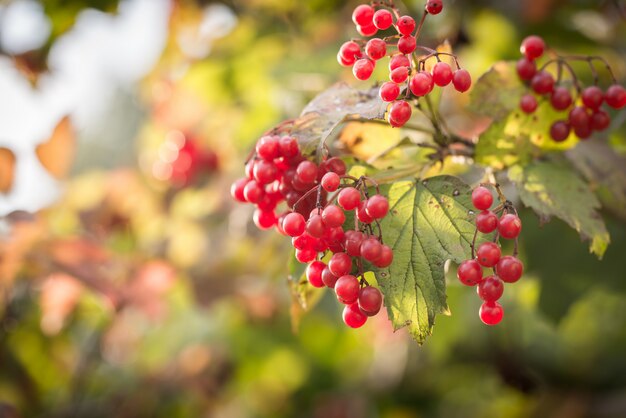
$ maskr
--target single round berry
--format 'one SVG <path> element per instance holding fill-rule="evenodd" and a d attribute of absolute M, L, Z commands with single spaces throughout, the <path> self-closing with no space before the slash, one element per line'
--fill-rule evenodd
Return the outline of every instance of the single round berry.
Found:
<path fill-rule="evenodd" d="M 409 86 L 411 91 L 415 96 L 419 97 L 424 96 L 428 94 L 432 91 L 434 87 L 434 83 L 432 75 L 428 72 L 422 71 L 413 76 L 410 81 Z"/>
<path fill-rule="evenodd" d="M 278 174 L 278 170 L 276 166 L 273 162 L 265 160 L 260 160 L 255 163 L 253 170 L 253 176 L 256 181 L 260 184 L 268 184 L 272 182 L 276 179 Z"/>
<path fill-rule="evenodd" d="M 556 87 L 551 95 L 550 100 L 552 107 L 556 110 L 564 110 L 570 107 L 572 103 L 572 97 L 568 89 L 564 87 Z"/>
<path fill-rule="evenodd" d="M 357 303 L 355 303 L 345 306 L 343 311 L 342 316 L 344 323 L 351 328 L 359 328 L 365 324 L 367 320 L 366 314 L 361 311 Z"/>
<path fill-rule="evenodd" d="M 578 126 L 574 127 L 574 133 L 578 138 L 583 140 L 588 139 L 591 135 L 592 134 L 591 123 L 587 124 L 589 125 L 583 126 Z"/>
<path fill-rule="evenodd" d="M 246 199 L 244 195 L 244 189 L 247 184 L 249 180 L 245 178 L 237 179 L 231 186 L 230 191 L 232 197 L 238 202 L 245 203 Z"/>
<path fill-rule="evenodd" d="M 351 61 L 343 57 L 339 51 L 337 54 L 337 60 L 340 65 L 345 67 L 349 67 L 353 66 L 353 65 L 356 60 L 353 60 Z"/>
<path fill-rule="evenodd" d="M 322 280 L 322 273 L 326 266 L 324 262 L 318 261 L 314 261 L 308 265 L 305 272 L 308 282 L 314 287 L 319 288 L 324 287 L 324 283 Z"/>
<path fill-rule="evenodd" d="M 600 108 L 604 99 L 604 93 L 599 87 L 595 86 L 589 86 L 582 91 L 581 98 L 583 103 L 587 108 L 595 110 Z"/>
<path fill-rule="evenodd" d="M 375 13 L 375 9 L 368 5 L 358 5 L 354 10 L 352 15 L 352 19 L 355 25 L 365 26 L 373 24 L 373 18 Z"/>
<path fill-rule="evenodd" d="M 484 233 L 490 233 L 494 231 L 498 226 L 498 219 L 496 214 L 488 210 L 484 210 L 479 213 L 476 217 L 476 227 L 479 232 Z"/>
<path fill-rule="evenodd" d="M 452 70 L 449 64 L 443 62 L 439 62 L 433 67 L 432 72 L 433 80 L 435 84 L 441 87 L 447 86 L 452 80 L 453 76 Z"/>
<path fill-rule="evenodd" d="M 354 257 L 357 257 L 361 255 L 360 247 L 363 241 L 367 237 L 361 232 L 352 230 L 345 233 L 345 241 L 344 243 L 347 254 Z"/>
<path fill-rule="evenodd" d="M 513 256 L 503 256 L 498 262 L 496 266 L 496 272 L 498 275 L 504 282 L 511 283 L 517 282 L 521 277 L 523 273 L 523 263 L 517 258 Z"/>
<path fill-rule="evenodd" d="M 307 184 L 313 183 L 317 179 L 318 169 L 317 165 L 311 161 L 305 160 L 300 163 L 297 167 L 296 171 L 296 175 L 299 180 L 304 183 Z"/>
<path fill-rule="evenodd" d="M 353 69 L 353 74 L 357 79 L 362 80 L 366 80 L 370 78 L 374 70 L 375 66 L 374 62 L 368 59 L 360 59 L 355 62 Z"/>
<path fill-rule="evenodd" d="M 341 180 L 339 175 L 333 172 L 328 172 L 322 177 L 321 184 L 324 189 L 329 192 L 333 192 L 337 190 L 339 186 Z"/>
<path fill-rule="evenodd" d="M 338 300 L 342 303 L 347 304 L 351 304 L 357 301 L 360 286 L 358 280 L 355 276 L 349 275 L 343 275 L 336 281 L 334 289 Z"/>
<path fill-rule="evenodd" d="M 416 29 L 416 24 L 415 20 L 411 17 L 406 15 L 400 17 L 397 22 L 396 26 L 398 31 L 402 35 L 409 35 Z"/>
<path fill-rule="evenodd" d="M 345 175 L 347 168 L 345 162 L 341 159 L 337 157 L 333 157 L 325 161 L 325 165 L 327 170 L 330 172 L 336 173 L 340 176 Z"/>
<path fill-rule="evenodd" d="M 471 195 L 472 203 L 476 209 L 481 210 L 486 210 L 490 208 L 493 203 L 493 196 L 488 188 L 481 186 L 477 186 L 473 191 Z"/>
<path fill-rule="evenodd" d="M 282 224 L 282 228 L 287 235 L 291 237 L 297 237 L 303 234 L 305 230 L 306 226 L 306 222 L 303 216 L 299 213 L 294 212 L 287 215 L 285 217 Z"/>
<path fill-rule="evenodd" d="M 385 9 L 381 9 L 376 11 L 373 17 L 373 23 L 377 29 L 381 30 L 385 30 L 391 27 L 393 23 L 393 17 L 392 13 Z"/>
<path fill-rule="evenodd" d="M 337 206 L 331 204 L 324 209 L 322 213 L 322 218 L 326 227 L 331 228 L 342 226 L 345 221 L 345 215 L 343 210 Z"/>
<path fill-rule="evenodd" d="M 411 116 L 412 112 L 411 107 L 409 103 L 403 100 L 400 100 L 393 103 L 390 107 L 388 116 L 388 120 L 391 126 L 396 127 L 400 127 L 407 123 Z"/>
<path fill-rule="evenodd" d="M 406 55 L 402 54 L 396 54 L 391 57 L 389 64 L 389 70 L 392 71 L 397 68 L 402 67 L 410 67 L 410 61 L 408 57 Z"/>
<path fill-rule="evenodd" d="M 531 80 L 531 87 L 536 93 L 541 95 L 548 94 L 552 92 L 554 88 L 555 81 L 552 75 L 545 71 L 539 71 Z"/>
<path fill-rule="evenodd" d="M 379 195 L 375 195 L 367 200 L 366 210 L 369 215 L 374 219 L 381 219 L 387 215 L 389 208 L 389 204 L 388 200 L 383 196 Z"/>
<path fill-rule="evenodd" d="M 620 85 L 614 84 L 608 88 L 604 97 L 607 104 L 611 107 L 615 109 L 620 109 L 626 106 L 626 89 Z"/>
<path fill-rule="evenodd" d="M 381 254 L 379 258 L 374 261 L 375 265 L 380 268 L 384 268 L 390 266 L 393 261 L 393 251 L 390 247 L 386 245 L 382 245 L 381 248 Z"/>
<path fill-rule="evenodd" d="M 587 128 L 590 124 L 590 116 L 588 112 L 585 108 L 581 106 L 577 106 L 570 111 L 569 116 L 569 122 L 574 129 L 582 129 Z"/>
<path fill-rule="evenodd" d="M 361 223 L 368 224 L 372 223 L 375 219 L 369 215 L 366 210 L 367 200 L 366 200 L 359 202 L 359 206 L 356 210 L 356 215 L 358 219 Z"/>
<path fill-rule="evenodd" d="M 479 264 L 485 267 L 492 267 L 496 265 L 499 260 L 501 256 L 501 251 L 498 245 L 492 242 L 485 242 L 480 245 L 476 253 L 477 255 L 477 260 Z"/>
<path fill-rule="evenodd" d="M 382 58 L 386 55 L 386 43 L 382 39 L 376 38 L 372 38 L 366 43 L 365 51 L 368 57 L 373 60 L 378 60 Z"/>
<path fill-rule="evenodd" d="M 271 228 L 275 226 L 277 221 L 276 215 L 273 210 L 269 211 L 263 211 L 265 210 L 256 209 L 253 215 L 253 220 L 256 226 L 260 229 L 266 230 Z"/>
<path fill-rule="evenodd" d="M 301 263 L 308 263 L 314 260 L 317 256 L 317 252 L 313 249 L 296 249 L 295 254 L 297 260 Z"/>
<path fill-rule="evenodd" d="M 482 268 L 479 263 L 475 260 L 464 260 L 459 266 L 457 270 L 457 276 L 460 282 L 468 286 L 474 286 L 479 283 L 482 279 Z"/>
<path fill-rule="evenodd" d="M 382 252 L 382 244 L 375 238 L 369 238 L 363 240 L 360 248 L 361 256 L 367 260 L 373 263 L 381 256 Z"/>
<path fill-rule="evenodd" d="M 470 87 L 472 82 L 470 73 L 464 69 L 458 69 L 453 73 L 453 77 L 452 82 L 454 86 L 457 91 L 462 93 L 467 91 Z"/>
<path fill-rule="evenodd" d="M 328 266 L 326 266 L 322 272 L 322 273 L 321 277 L 323 282 L 327 287 L 335 289 L 334 288 L 336 283 L 338 279 L 338 277 L 334 275 L 333 275 Z"/>
<path fill-rule="evenodd" d="M 376 34 L 378 30 L 375 25 L 372 23 L 368 25 L 358 25 L 356 26 L 357 32 L 363 36 L 368 37 L 372 36 Z"/>
<path fill-rule="evenodd" d="M 397 43 L 398 50 L 402 53 L 405 54 L 409 54 L 413 52 L 416 48 L 416 38 L 410 35 L 404 35 L 402 36 L 401 36 Z"/>
<path fill-rule="evenodd" d="M 313 237 L 317 238 L 321 238 L 324 234 L 326 228 L 324 224 L 322 216 L 318 214 L 311 216 L 308 220 L 306 224 L 306 232 Z"/>
<path fill-rule="evenodd" d="M 519 236 L 522 228 L 522 223 L 518 216 L 513 214 L 506 214 L 500 218 L 498 225 L 498 231 L 501 237 L 508 239 L 513 239 Z"/>
<path fill-rule="evenodd" d="M 395 83 L 401 83 L 405 82 L 408 77 L 409 73 L 409 71 L 407 67 L 399 67 L 390 72 L 390 80 L 394 82 Z"/>
<path fill-rule="evenodd" d="M 570 131 L 570 125 L 565 121 L 555 121 L 551 126 L 550 131 L 550 135 L 552 139 L 556 142 L 560 142 L 564 141 L 569 137 Z"/>
<path fill-rule="evenodd" d="M 379 94 L 381 99 L 386 102 L 392 102 L 396 100 L 400 94 L 400 87 L 396 83 L 392 82 L 386 82 L 381 85 L 379 90 Z"/>
<path fill-rule="evenodd" d="M 379 289 L 371 286 L 366 286 L 359 290 L 358 301 L 358 305 L 362 312 L 369 316 L 373 316 L 377 314 L 380 310 L 382 305 L 382 294 Z"/>
<path fill-rule="evenodd" d="M 256 145 L 256 151 L 258 156 L 263 159 L 270 161 L 279 156 L 278 141 L 273 137 L 269 136 L 265 136 L 260 138 Z"/>
<path fill-rule="evenodd" d="M 441 0 L 428 0 L 425 7 L 426 12 L 432 15 L 436 15 L 440 13 L 441 12 L 443 8 L 443 4 Z"/>
<path fill-rule="evenodd" d="M 517 72 L 519 76 L 522 80 L 531 80 L 537 72 L 536 62 L 525 57 L 517 61 L 516 68 Z"/>
<path fill-rule="evenodd" d="M 349 274 L 352 268 L 352 259 L 347 253 L 340 252 L 333 255 L 328 264 L 330 270 L 332 274 L 338 277 L 344 276 Z"/>
<path fill-rule="evenodd" d="M 304 249 L 314 249 L 315 242 L 315 238 L 306 233 L 305 233 L 297 237 L 292 237 L 292 246 L 297 249 L 303 250 Z"/>
<path fill-rule="evenodd" d="M 532 35 L 525 38 L 521 43 L 520 52 L 526 56 L 529 60 L 533 60 L 542 56 L 545 49 L 545 43 L 541 37 Z"/>
<path fill-rule="evenodd" d="M 299 155 L 300 151 L 298 143 L 296 138 L 289 136 L 285 136 L 279 139 L 279 152 L 282 157 L 289 159 L 293 158 Z"/>
<path fill-rule="evenodd" d="M 521 98 L 520 103 L 520 107 L 522 111 L 529 114 L 534 112 L 537 108 L 538 104 L 536 98 L 531 94 L 526 94 Z"/>
<path fill-rule="evenodd" d="M 352 210 L 356 209 L 359 205 L 361 196 L 359 191 L 353 187 L 346 187 L 339 192 L 337 200 L 338 204 L 345 210 Z"/>
<path fill-rule="evenodd" d="M 598 131 L 602 131 L 606 129 L 610 124 L 610 115 L 605 111 L 601 109 L 597 109 L 592 115 L 590 124 L 592 129 Z"/>
<path fill-rule="evenodd" d="M 498 300 L 502 296 L 504 289 L 504 285 L 502 281 L 499 277 L 495 276 L 488 276 L 478 284 L 477 289 L 477 294 L 483 301 L 488 302 L 494 302 Z"/>
<path fill-rule="evenodd" d="M 481 320 L 484 324 L 492 326 L 498 324 L 502 320 L 504 312 L 502 306 L 497 302 L 486 302 L 481 305 L 479 312 L 479 316 Z"/>
<path fill-rule="evenodd" d="M 261 200 L 265 194 L 263 187 L 253 180 L 250 180 L 244 188 L 244 196 L 247 202 L 255 204 L 261 201 Z"/>
<path fill-rule="evenodd" d="M 345 61 L 349 65 L 353 65 L 356 61 L 358 59 L 362 57 L 361 47 L 354 41 L 349 41 L 342 44 L 339 50 L 339 54 Z"/>

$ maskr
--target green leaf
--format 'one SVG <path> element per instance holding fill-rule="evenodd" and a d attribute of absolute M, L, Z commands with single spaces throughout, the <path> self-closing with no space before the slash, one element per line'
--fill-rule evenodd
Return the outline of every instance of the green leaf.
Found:
<path fill-rule="evenodd" d="M 525 93 L 527 89 L 518 77 L 515 66 L 515 62 L 510 61 L 508 62 L 498 62 L 487 72 L 479 78 L 470 94 L 470 102 L 469 109 L 474 112 L 483 115 L 488 116 L 497 121 L 506 118 L 510 113 L 518 108 L 520 97 Z"/>
<path fill-rule="evenodd" d="M 555 216 L 563 220 L 578 232 L 584 240 L 591 239 L 590 251 L 594 253 L 601 259 L 611 239 L 602 218 L 597 211 L 600 207 L 600 203 L 588 186 L 570 167 L 552 162 L 535 162 L 525 166 L 514 166 L 509 169 L 509 178 L 515 183 L 521 199 L 525 205 L 532 208 L 540 217 L 543 222 L 549 221 L 550 217 Z"/>
<path fill-rule="evenodd" d="M 390 319 L 396 329 L 408 326 L 410 334 L 420 344 L 431 334 L 436 314 L 450 314 L 446 301 L 446 289 L 444 273 L 444 263 L 449 260 L 459 263 L 470 257 L 470 245 L 475 231 L 469 186 L 456 177 L 448 176 L 437 176 L 421 181 L 404 181 L 382 186 L 381 193 L 389 197 L 390 212 L 381 222 L 384 242 L 391 246 L 394 252 L 394 261 L 388 268 L 374 269 L 383 292 Z"/>

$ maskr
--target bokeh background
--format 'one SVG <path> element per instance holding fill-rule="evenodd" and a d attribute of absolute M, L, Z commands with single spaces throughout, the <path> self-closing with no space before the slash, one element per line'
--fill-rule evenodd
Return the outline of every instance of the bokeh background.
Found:
<path fill-rule="evenodd" d="M 524 229 L 521 252 L 528 274 L 503 297 L 507 317 L 499 327 L 487 328 L 478 320 L 479 301 L 471 291 L 458 285 L 451 268 L 448 291 L 452 317 L 438 317 L 433 336 L 420 348 L 402 331 L 394 333 L 382 314 L 357 331 L 346 328 L 330 291 L 307 313 L 293 300 L 287 281 L 289 241 L 275 233 L 258 231 L 251 221 L 251 209 L 230 201 L 229 184 L 243 173 L 243 162 L 259 135 L 284 119 L 294 117 L 315 94 L 341 80 L 365 87 L 335 62 L 339 44 L 356 34 L 349 18 L 356 2 L 335 0 L 237 0 L 220 2 L 181 0 L 4 0 L 0 6 L 0 417 L 382 417 L 386 418 L 453 417 L 626 417 L 626 229 L 622 221 L 605 214 L 613 241 L 602 261 L 589 254 L 577 234 L 557 219 L 542 226 L 533 214 L 523 212 Z M 447 38 L 475 79 L 497 60 L 517 58 L 520 39 L 537 32 L 556 50 L 607 56 L 622 81 L 626 75 L 626 5 L 620 0 L 446 1 L 444 13 L 428 21 L 422 42 L 433 47 Z M 608 140 L 626 155 L 626 122 L 622 111 Z M 407 0 L 402 6 L 417 16 L 424 2 Z"/>

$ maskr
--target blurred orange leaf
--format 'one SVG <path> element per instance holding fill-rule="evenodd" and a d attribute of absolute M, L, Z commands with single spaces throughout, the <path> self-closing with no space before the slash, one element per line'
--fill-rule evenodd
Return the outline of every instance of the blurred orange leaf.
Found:
<path fill-rule="evenodd" d="M 5 193 L 9 192 L 11 190 L 14 178 L 15 164 L 16 158 L 14 153 L 8 148 L 0 147 L 0 192 Z"/>
<path fill-rule="evenodd" d="M 76 146 L 76 138 L 75 131 L 68 116 L 65 116 L 57 125 L 48 141 L 38 145 L 36 149 L 37 156 L 42 164 L 51 175 L 58 179 L 64 178 L 68 173 L 75 156 Z"/>

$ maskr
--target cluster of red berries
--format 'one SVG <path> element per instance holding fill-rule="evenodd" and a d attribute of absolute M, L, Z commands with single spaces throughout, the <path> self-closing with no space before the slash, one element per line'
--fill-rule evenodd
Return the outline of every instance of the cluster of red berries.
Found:
<path fill-rule="evenodd" d="M 557 142 L 561 142 L 567 139 L 572 131 L 579 138 L 584 140 L 590 137 L 593 131 L 604 131 L 609 125 L 611 119 L 609 113 L 600 108 L 604 102 L 613 109 L 620 109 L 626 106 L 626 90 L 613 79 L 613 84 L 604 92 L 598 85 L 597 75 L 593 62 L 598 61 L 602 62 L 613 76 L 610 67 L 601 57 L 589 56 L 568 56 L 564 57 L 558 56 L 548 61 L 538 70 L 536 60 L 544 54 L 546 46 L 542 38 L 533 35 L 524 39 L 520 49 L 524 56 L 517 63 L 517 71 L 519 78 L 527 82 L 534 93 L 547 99 L 555 110 L 564 112 L 569 111 L 565 119 L 554 121 L 550 129 L 550 137 Z M 594 75 L 595 84 L 584 88 L 581 85 L 569 61 L 587 61 Z M 531 93 L 527 93 L 521 98 L 520 105 L 521 110 L 526 113 L 532 113 L 537 109 L 538 103 L 537 97 Z M 553 62 L 557 66 L 558 76 L 555 81 L 553 75 L 544 69 Z M 565 70 L 570 75 L 572 88 L 561 82 L 561 76 Z M 571 95 L 573 89 L 576 95 Z"/>
<path fill-rule="evenodd" d="M 307 263 L 306 278 L 312 286 L 320 288 L 325 286 L 334 289 L 338 300 L 346 305 L 343 312 L 343 320 L 350 327 L 357 328 L 363 325 L 369 316 L 377 315 L 382 305 L 382 294 L 378 289 L 369 285 L 364 277 L 364 260 L 379 268 L 388 267 L 393 259 L 393 250 L 382 242 L 379 220 L 385 217 L 389 210 L 388 200 L 380 194 L 368 196 L 367 182 L 374 183 L 365 177 L 357 178 L 346 175 L 346 165 L 340 158 L 330 158 L 317 165 L 301 154 L 297 140 L 290 136 L 264 136 L 257 142 L 255 155 L 246 165 L 247 177 L 235 181 L 231 188 L 232 197 L 239 202 L 255 204 L 254 222 L 261 229 L 275 228 L 283 235 L 291 237 L 297 261 Z M 347 211 L 354 211 L 354 229 L 343 231 Z M 321 261 L 328 250 L 332 255 L 327 264 Z M 277 209 L 285 201 L 286 209 L 278 216 Z M 378 234 L 374 233 L 374 225 L 378 226 Z"/>
<path fill-rule="evenodd" d="M 521 231 L 522 224 L 510 202 L 506 201 L 492 211 L 491 208 L 494 200 L 490 190 L 483 186 L 479 186 L 472 192 L 472 202 L 475 208 L 481 211 L 476 215 L 476 228 L 475 239 L 478 232 L 487 234 L 497 231 L 495 242 L 484 242 L 477 249 L 474 258 L 474 248 L 475 238 L 472 244 L 472 258 L 461 263 L 457 271 L 457 278 L 464 284 L 468 286 L 477 286 L 477 294 L 484 302 L 480 308 L 479 314 L 481 321 L 487 325 L 495 325 L 502 320 L 504 312 L 502 307 L 497 301 L 502 296 L 504 289 L 504 283 L 515 283 L 521 278 L 523 271 L 523 263 L 516 257 L 517 247 L 517 239 Z M 500 247 L 497 243 L 499 237 L 516 240 L 514 255 L 502 256 Z M 493 269 L 494 274 L 486 277 L 483 276 L 483 267 Z M 503 215 L 499 219 L 496 213 L 502 211 Z"/>
<path fill-rule="evenodd" d="M 402 127 L 412 116 L 412 108 L 407 99 L 423 97 L 430 93 L 435 86 L 443 87 L 452 83 L 457 91 L 464 92 L 471 87 L 471 76 L 467 70 L 461 69 L 455 56 L 451 54 L 441 53 L 429 48 L 417 45 L 417 39 L 426 16 L 430 14 L 435 15 L 441 12 L 443 5 L 440 0 L 428 0 L 423 17 L 418 26 L 412 17 L 406 15 L 400 16 L 397 9 L 390 3 L 384 7 L 378 2 L 375 7 L 370 5 L 359 5 L 353 12 L 352 19 L 359 33 L 366 37 L 375 36 L 379 30 L 384 31 L 393 26 L 397 34 L 383 38 L 375 37 L 368 40 L 360 39 L 346 42 L 340 47 L 337 58 L 340 64 L 347 67 L 352 66 L 354 76 L 360 80 L 366 80 L 370 78 L 378 61 L 387 56 L 391 57 L 389 64 L 389 81 L 382 84 L 379 93 L 382 100 L 390 103 L 387 116 L 388 121 L 392 127 Z M 454 59 L 457 68 L 454 72 L 449 64 L 440 60 L 440 55 L 451 55 Z M 430 72 L 426 70 L 425 61 L 435 57 L 437 61 Z M 415 53 L 416 49 L 424 50 L 428 54 L 418 58 Z M 402 93 L 404 88 L 404 99 L 398 100 Z"/>

